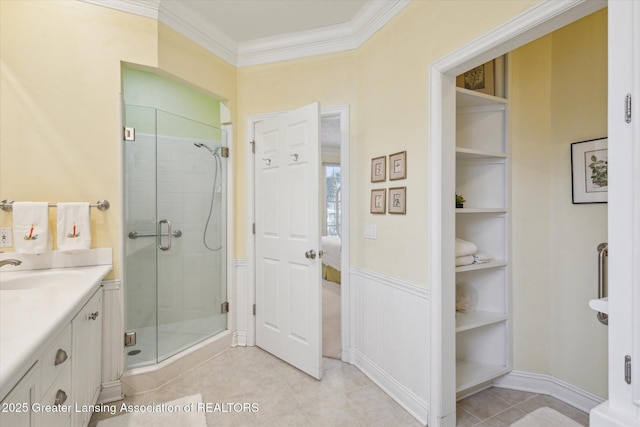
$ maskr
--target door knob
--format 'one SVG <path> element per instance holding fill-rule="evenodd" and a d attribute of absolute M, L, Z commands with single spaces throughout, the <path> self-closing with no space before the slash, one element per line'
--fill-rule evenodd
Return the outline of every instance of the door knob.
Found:
<path fill-rule="evenodd" d="M 305 253 L 305 257 L 308 259 L 314 259 L 316 258 L 316 254 L 314 250 L 310 250 L 306 252 Z"/>

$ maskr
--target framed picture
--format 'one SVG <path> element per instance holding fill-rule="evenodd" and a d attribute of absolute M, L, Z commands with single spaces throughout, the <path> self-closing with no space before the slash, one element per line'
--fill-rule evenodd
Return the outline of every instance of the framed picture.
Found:
<path fill-rule="evenodd" d="M 389 188 L 389 206 L 388 210 L 390 214 L 406 214 L 406 187 L 398 187 L 396 188 Z"/>
<path fill-rule="evenodd" d="M 406 151 L 405 151 L 389 155 L 389 180 L 398 180 L 406 178 Z"/>
<path fill-rule="evenodd" d="M 386 202 L 386 189 L 375 189 L 371 191 L 370 213 L 374 214 L 385 214 Z"/>
<path fill-rule="evenodd" d="M 456 86 L 475 91 L 491 95 L 495 95 L 494 81 L 495 83 L 494 74 L 495 65 L 493 60 L 492 60 L 460 75 L 456 79 Z"/>
<path fill-rule="evenodd" d="M 571 145 L 572 185 L 572 203 L 576 204 L 589 203 L 606 203 L 608 192 L 608 138 L 602 138 L 591 140 L 573 143 Z"/>
<path fill-rule="evenodd" d="M 381 157 L 377 157 L 372 159 L 371 164 L 371 182 L 382 182 L 386 181 L 386 155 Z"/>

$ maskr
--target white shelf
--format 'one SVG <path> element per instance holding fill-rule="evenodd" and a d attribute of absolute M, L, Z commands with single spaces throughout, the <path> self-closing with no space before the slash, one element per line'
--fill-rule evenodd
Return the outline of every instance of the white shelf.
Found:
<path fill-rule="evenodd" d="M 467 159 L 490 158 L 508 158 L 506 153 L 486 151 L 482 150 L 471 149 L 462 147 L 458 147 L 456 150 L 456 155 L 458 159 Z"/>
<path fill-rule="evenodd" d="M 509 318 L 503 313 L 499 313 L 484 311 L 475 311 L 471 313 L 456 313 L 456 333 L 505 321 Z"/>
<path fill-rule="evenodd" d="M 508 207 L 510 182 L 509 167 L 508 114 L 509 100 L 461 88 L 456 88 L 456 156 L 455 187 L 456 193 L 468 197 L 464 208 L 455 208 L 456 236 L 475 243 L 480 251 L 496 258 L 492 262 L 455 267 L 456 280 L 473 287 L 478 294 L 477 310 L 471 313 L 455 313 L 456 366 L 456 389 L 458 393 L 472 389 L 509 372 L 511 365 L 512 332 L 510 295 L 511 291 L 509 260 L 510 220 Z"/>
<path fill-rule="evenodd" d="M 476 264 L 472 264 L 463 266 L 459 266 L 455 268 L 456 273 L 460 272 L 473 271 L 503 267 L 508 265 L 507 261 L 501 260 L 494 260 L 484 263 Z"/>
<path fill-rule="evenodd" d="M 457 214 L 476 214 L 481 213 L 479 214 L 492 213 L 506 213 L 508 209 L 502 208 L 456 208 L 455 210 Z"/>
<path fill-rule="evenodd" d="M 507 99 L 485 94 L 479 92 L 457 87 L 456 90 L 457 94 L 456 103 L 457 108 L 472 107 L 480 106 L 501 105 L 499 104 L 505 105 L 509 103 Z"/>
<path fill-rule="evenodd" d="M 464 360 L 456 360 L 456 392 L 460 392 L 496 378 L 509 372 L 509 370 L 506 366 L 482 363 Z"/>

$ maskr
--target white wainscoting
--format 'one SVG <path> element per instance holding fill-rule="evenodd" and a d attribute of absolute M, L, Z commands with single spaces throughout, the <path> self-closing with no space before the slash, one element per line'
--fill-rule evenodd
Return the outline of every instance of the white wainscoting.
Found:
<path fill-rule="evenodd" d="M 97 402 L 104 403 L 113 402 L 122 398 L 122 384 L 120 379 L 124 371 L 124 329 L 123 298 L 121 284 L 120 280 L 112 280 L 110 281 L 103 281 L 103 293 L 102 322 L 103 328 L 102 343 L 103 347 L 102 368 L 102 389 Z"/>
<path fill-rule="evenodd" d="M 254 320 L 252 312 L 253 301 L 248 288 L 249 284 L 247 280 L 247 262 L 243 259 L 235 259 L 233 262 L 234 270 L 234 281 L 233 288 L 235 303 L 230 311 L 230 315 L 234 316 L 235 324 L 235 328 L 233 334 L 232 346 L 242 346 L 253 345 L 248 343 L 248 337 L 250 326 Z"/>
<path fill-rule="evenodd" d="M 430 301 L 428 289 L 387 276 L 363 269 L 352 267 L 350 271 L 350 337 L 349 360 L 423 424 L 427 424 L 429 408 Z"/>

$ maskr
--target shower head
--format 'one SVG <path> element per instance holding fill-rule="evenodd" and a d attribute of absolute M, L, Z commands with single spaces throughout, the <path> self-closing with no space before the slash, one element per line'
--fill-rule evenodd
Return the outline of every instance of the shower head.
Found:
<path fill-rule="evenodd" d="M 213 156 L 217 156 L 219 148 L 213 149 L 207 145 L 202 143 L 194 143 L 195 146 L 199 148 L 203 147 L 209 151 Z"/>

